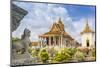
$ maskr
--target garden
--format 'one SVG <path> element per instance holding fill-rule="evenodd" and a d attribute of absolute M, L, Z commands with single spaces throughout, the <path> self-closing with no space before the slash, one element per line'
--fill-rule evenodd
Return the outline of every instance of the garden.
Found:
<path fill-rule="evenodd" d="M 74 48 L 70 47 L 72 48 L 68 47 L 64 48 L 59 48 L 59 50 L 56 50 L 54 47 L 50 48 L 38 48 L 32 49 L 30 46 L 29 51 L 30 55 L 31 53 L 32 58 L 36 59 L 32 62 L 38 64 L 48 64 L 61 63 L 76 62 L 80 62 L 91 61 L 95 61 L 96 59 L 96 53 L 95 48 L 90 48 L 86 47 L 82 48 L 83 47 L 78 48 Z"/>

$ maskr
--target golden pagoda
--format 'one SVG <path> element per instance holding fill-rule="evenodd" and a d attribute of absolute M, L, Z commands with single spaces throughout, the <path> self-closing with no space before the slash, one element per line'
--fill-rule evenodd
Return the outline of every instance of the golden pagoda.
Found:
<path fill-rule="evenodd" d="M 50 31 L 42 35 L 42 36 L 55 35 L 61 35 L 61 34 L 65 36 L 67 36 L 65 35 L 69 36 L 68 33 L 65 32 L 64 25 L 59 17 L 58 23 L 55 22 L 52 27 Z"/>
<path fill-rule="evenodd" d="M 81 34 L 88 33 L 94 33 L 94 32 L 89 26 L 88 22 L 87 20 L 86 25 L 82 32 L 81 33 Z"/>
<path fill-rule="evenodd" d="M 68 42 L 73 43 L 74 39 L 65 31 L 63 22 L 62 21 L 60 17 L 55 23 L 54 22 L 49 32 L 47 32 L 39 36 L 39 41 L 40 39 L 39 44 L 41 44 L 41 46 L 45 45 L 52 46 L 64 46 L 68 45 Z"/>

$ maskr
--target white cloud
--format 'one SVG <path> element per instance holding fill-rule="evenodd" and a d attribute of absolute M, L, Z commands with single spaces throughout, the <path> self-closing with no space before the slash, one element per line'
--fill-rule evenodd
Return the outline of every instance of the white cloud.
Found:
<path fill-rule="evenodd" d="M 81 43 L 81 37 L 80 32 L 82 32 L 86 24 L 86 20 L 88 19 L 88 23 L 90 27 L 94 32 L 95 30 L 95 18 L 90 17 L 88 18 L 82 18 L 77 21 L 73 21 L 73 25 L 75 29 L 75 31 L 70 31 L 72 35 L 77 41 Z"/>
<path fill-rule="evenodd" d="M 22 6 L 24 4 L 20 4 L 18 3 L 17 5 L 21 6 L 25 9 L 28 11 L 28 15 L 24 17 L 24 19 L 22 20 L 20 25 L 17 30 L 12 33 L 13 36 L 16 37 L 20 37 L 23 32 L 24 29 L 27 28 L 31 30 L 31 37 L 30 37 L 32 41 L 37 41 L 38 39 L 38 35 L 42 34 L 46 32 L 48 32 L 51 27 L 51 25 L 55 22 L 57 17 L 61 17 L 61 18 L 64 23 L 66 31 L 73 37 L 78 41 L 80 42 L 81 38 L 80 40 L 80 35 L 79 35 L 82 30 L 84 23 L 84 18 L 82 18 L 77 21 L 73 21 L 69 14 L 68 15 L 68 10 L 66 8 L 59 6 L 55 4 L 43 4 L 37 3 L 31 4 L 31 8 L 29 10 L 29 7 Z M 94 22 L 93 18 L 89 18 L 89 21 L 91 22 L 89 22 L 92 27 L 94 26 L 94 25 L 93 21 Z M 25 3 L 24 5 L 26 5 Z"/>
<path fill-rule="evenodd" d="M 35 37 L 33 36 L 31 36 L 32 41 L 33 40 L 37 39 L 38 34 L 45 32 L 47 32 L 51 26 L 52 24 L 53 23 L 57 20 L 55 20 L 58 16 L 61 17 L 63 20 L 66 16 L 67 18 L 67 10 L 65 8 L 61 7 L 55 7 L 58 5 L 54 5 L 48 4 L 49 5 L 45 4 L 35 3 L 36 4 L 32 4 L 34 5 L 32 9 L 31 7 L 31 11 L 30 9 L 26 9 L 26 10 L 30 10 L 30 11 L 27 16 L 24 16 L 26 17 L 22 20 L 20 25 L 17 30 L 13 32 L 13 36 L 20 37 L 22 33 L 25 28 L 29 28 L 31 30 L 32 34 L 32 35 L 36 35 Z M 24 5 L 26 4 L 19 4 L 19 6 Z M 21 6 L 24 8 L 27 8 L 23 6 Z"/>

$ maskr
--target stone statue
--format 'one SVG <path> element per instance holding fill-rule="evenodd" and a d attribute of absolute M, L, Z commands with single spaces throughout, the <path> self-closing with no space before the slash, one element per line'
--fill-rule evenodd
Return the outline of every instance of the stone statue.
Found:
<path fill-rule="evenodd" d="M 29 46 L 30 42 L 30 38 L 29 40 L 30 34 L 30 30 L 26 29 L 25 29 L 21 38 L 21 40 L 16 42 L 12 43 L 12 58 L 11 56 L 12 59 L 11 64 L 14 65 L 20 65 L 26 63 L 24 64 L 28 64 L 25 62 L 28 61 L 31 57 L 28 51 Z"/>

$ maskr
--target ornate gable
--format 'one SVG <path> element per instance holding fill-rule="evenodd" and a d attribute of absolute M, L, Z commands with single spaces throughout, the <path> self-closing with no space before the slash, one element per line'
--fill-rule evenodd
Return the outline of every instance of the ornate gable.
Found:
<path fill-rule="evenodd" d="M 61 34 L 66 37 L 70 36 L 69 37 L 71 36 L 66 32 L 65 31 L 63 21 L 62 23 L 61 18 L 60 18 L 54 23 L 53 24 L 50 31 L 43 34 L 44 35 L 52 35 L 50 34 L 55 35 L 61 35 Z"/>
<path fill-rule="evenodd" d="M 57 27 L 57 23 L 54 23 L 50 31 L 51 32 L 59 31 L 61 30 Z"/>

